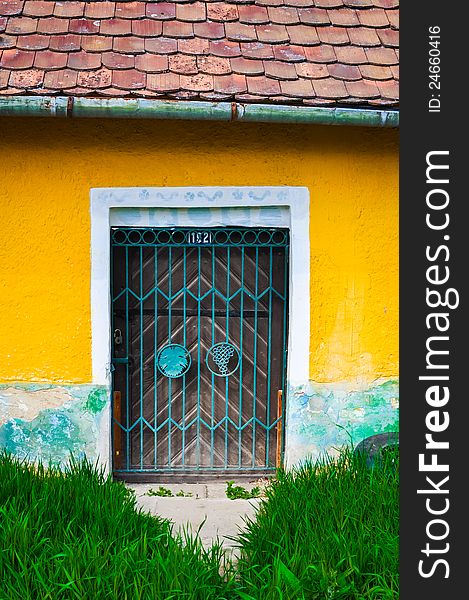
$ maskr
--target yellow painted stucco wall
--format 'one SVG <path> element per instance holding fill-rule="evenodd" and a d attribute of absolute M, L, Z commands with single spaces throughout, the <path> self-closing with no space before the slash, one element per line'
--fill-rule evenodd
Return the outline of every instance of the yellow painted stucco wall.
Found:
<path fill-rule="evenodd" d="M 310 378 L 316 382 L 365 381 L 398 376 L 398 136 L 397 131 L 348 127 L 137 121 L 35 119 L 0 119 L 0 382 L 21 381 L 84 383 L 91 381 L 90 278 L 90 242 L 89 189 L 95 187 L 132 186 L 249 185 L 289 185 L 308 186 L 311 197 L 311 284 L 312 302 L 310 360 Z"/>

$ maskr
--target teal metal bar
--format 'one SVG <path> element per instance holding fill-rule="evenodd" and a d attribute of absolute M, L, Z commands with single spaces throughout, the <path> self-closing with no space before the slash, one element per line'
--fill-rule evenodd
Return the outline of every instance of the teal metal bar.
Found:
<path fill-rule="evenodd" d="M 228 246 L 226 249 L 227 255 L 227 266 L 226 289 L 226 315 L 225 332 L 226 342 L 229 342 L 229 323 L 230 301 L 230 275 L 231 277 L 230 264 L 231 255 L 230 250 L 232 249 Z M 228 432 L 229 420 L 228 422 L 229 414 L 229 380 L 227 376 L 225 379 L 225 436 L 224 459 L 225 468 L 228 466 Z"/>
<path fill-rule="evenodd" d="M 197 433 L 196 444 L 196 467 L 200 469 L 200 380 L 201 358 L 201 353 L 200 349 L 201 343 L 200 318 L 201 310 L 201 249 L 199 245 L 197 248 L 198 274 L 197 279 L 197 309 L 198 313 L 197 330 L 197 420 L 196 429 Z"/>
<path fill-rule="evenodd" d="M 157 452 L 158 442 L 158 397 L 157 399 L 158 391 L 158 372 L 156 360 L 158 345 L 158 267 L 158 248 L 154 246 L 154 333 L 153 356 L 153 378 L 154 383 L 153 387 L 154 391 L 154 465 L 158 465 L 158 456 Z"/>
<path fill-rule="evenodd" d="M 254 338 L 253 379 L 253 407 L 252 430 L 252 467 L 255 467 L 256 449 L 256 419 L 257 415 L 256 411 L 257 395 L 257 340 L 258 312 L 258 283 L 259 261 L 259 249 L 256 245 L 255 252 L 255 300 L 254 309 L 255 313 L 254 322 Z"/>
<path fill-rule="evenodd" d="M 129 362 L 127 362 L 126 367 L 126 466 L 129 471 L 130 467 L 130 391 L 130 384 L 129 379 L 130 375 L 129 368 Z M 129 357 L 129 248 L 125 247 L 125 285 L 126 283 L 125 292 L 125 304 L 126 326 L 126 356 Z"/>
<path fill-rule="evenodd" d="M 171 313 L 172 303 L 172 247 L 168 245 L 168 296 L 169 300 L 168 305 L 168 343 L 171 344 L 172 340 L 172 317 Z M 171 450 L 172 409 L 172 379 L 168 377 L 168 467 L 171 467 Z"/>
<path fill-rule="evenodd" d="M 216 290 L 215 281 L 215 275 L 216 249 L 214 245 L 211 249 L 211 280 L 212 290 L 211 297 L 212 295 L 211 306 L 212 311 L 211 322 L 211 345 L 215 345 L 215 288 Z M 211 447 L 210 466 L 214 467 L 214 433 L 215 405 L 215 377 L 214 373 L 211 373 L 211 433 L 210 431 L 211 439 Z"/>
<path fill-rule="evenodd" d="M 238 466 L 241 470 L 242 460 L 242 423 L 243 397 L 243 362 L 241 359 L 239 369 L 239 404 L 238 427 Z M 241 246 L 241 282 L 240 305 L 241 316 L 244 312 L 244 280 L 245 258 L 245 247 Z M 240 317 L 240 348 L 243 349 L 243 336 L 244 316 Z"/>
<path fill-rule="evenodd" d="M 143 348 L 143 304 L 142 300 L 143 294 L 143 247 L 141 245 L 139 251 L 139 283 L 140 297 L 139 301 L 140 311 L 140 320 L 139 324 L 140 328 L 140 398 L 140 458 L 141 468 L 143 468 L 143 455 L 144 457 L 143 448 L 144 447 L 143 440 L 143 391 L 144 393 L 143 376 L 144 359 Z"/>
<path fill-rule="evenodd" d="M 269 305 L 268 328 L 268 357 L 267 362 L 268 366 L 267 379 L 267 392 L 266 415 L 266 425 L 270 425 L 271 417 L 270 405 L 271 401 L 271 356 L 272 334 L 272 259 L 273 259 L 272 252 L 272 246 L 270 246 L 269 251 Z M 267 427 L 265 431 L 266 435 L 266 444 L 265 465 L 269 465 L 269 447 L 271 431 Z"/>
<path fill-rule="evenodd" d="M 186 294 L 187 284 L 187 249 L 185 246 L 183 249 L 183 323 L 183 346 L 187 347 L 186 325 L 187 321 L 186 312 L 186 306 L 187 298 Z M 181 407 L 182 415 L 181 414 L 182 431 L 181 435 L 182 441 L 182 446 L 181 455 L 182 465 L 185 466 L 185 456 L 186 428 L 185 430 L 186 421 L 185 417 L 186 411 L 186 374 L 183 375 L 182 396 L 182 409 Z"/>

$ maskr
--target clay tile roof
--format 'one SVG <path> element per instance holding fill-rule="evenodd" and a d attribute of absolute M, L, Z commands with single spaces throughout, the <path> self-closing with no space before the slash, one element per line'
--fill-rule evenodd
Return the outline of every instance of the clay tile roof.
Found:
<path fill-rule="evenodd" d="M 284 103 L 288 105 L 398 108 L 398 82 L 399 0 L 227 0 L 99 1 L 0 0 L 0 95 L 85 95 L 93 97 L 137 97 Z"/>

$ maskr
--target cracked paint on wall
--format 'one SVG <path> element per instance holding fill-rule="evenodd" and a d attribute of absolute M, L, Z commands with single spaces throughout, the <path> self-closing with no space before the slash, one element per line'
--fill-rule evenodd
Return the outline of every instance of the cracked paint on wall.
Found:
<path fill-rule="evenodd" d="M 104 386 L 83 385 L 77 386 L 55 386 L 36 384 L 0 385 L 0 445 L 20 458 L 26 458 L 30 460 L 40 460 L 46 463 L 63 464 L 67 462 L 72 454 L 77 458 L 81 458 L 85 455 L 94 462 L 98 457 L 98 444 L 101 416 L 110 394 Z"/>
<path fill-rule="evenodd" d="M 398 415 L 399 401 L 399 388 L 397 379 L 377 380 L 370 385 L 365 384 L 353 386 L 346 382 L 329 384 L 310 382 L 305 385 L 289 389 L 286 422 L 287 426 L 286 439 L 287 448 L 285 461 L 288 466 L 297 464 L 309 458 L 315 458 L 324 453 L 335 454 L 337 448 L 344 445 L 355 446 L 363 439 L 374 434 L 392 431 L 399 431 L 399 419 Z"/>

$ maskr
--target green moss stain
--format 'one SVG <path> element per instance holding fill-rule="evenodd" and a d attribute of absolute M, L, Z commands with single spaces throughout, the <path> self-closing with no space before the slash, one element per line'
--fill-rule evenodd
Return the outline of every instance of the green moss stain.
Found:
<path fill-rule="evenodd" d="M 106 389 L 99 388 L 99 389 L 92 390 L 89 394 L 87 399 L 85 403 L 85 409 L 94 414 L 97 414 L 102 411 L 105 406 L 108 399 L 108 393 Z"/>

